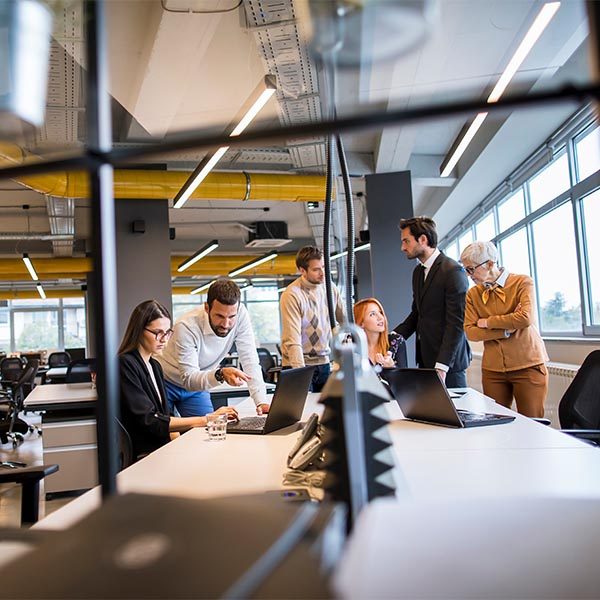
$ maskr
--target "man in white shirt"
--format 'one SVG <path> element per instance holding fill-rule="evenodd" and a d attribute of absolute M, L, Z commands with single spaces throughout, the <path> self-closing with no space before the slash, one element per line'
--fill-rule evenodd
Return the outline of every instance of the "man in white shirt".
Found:
<path fill-rule="evenodd" d="M 248 311 L 240 302 L 241 295 L 238 286 L 229 278 L 220 278 L 210 286 L 205 304 L 186 313 L 175 323 L 174 332 L 161 356 L 157 357 L 163 369 L 167 396 L 171 413 L 175 406 L 181 416 L 202 416 L 214 410 L 207 390 L 224 382 L 234 386 L 239 386 L 247 383 L 251 396 L 256 404 L 258 414 L 268 412 L 266 389 L 256 350 L 256 345 Z M 242 370 L 232 367 L 218 367 L 222 360 L 230 351 L 235 342 Z"/>
<path fill-rule="evenodd" d="M 412 278 L 413 294 L 412 310 L 406 319 L 393 330 L 407 339 L 416 332 L 416 360 L 419 367 L 426 368 L 435 368 L 448 387 L 467 387 L 466 371 L 471 359 L 471 351 L 463 330 L 466 293 L 468 289 L 467 276 L 462 266 L 439 251 L 437 247 L 437 233 L 434 221 L 428 217 L 416 217 L 401 220 L 399 226 L 401 233 L 401 247 L 408 259 L 418 259 Z"/>

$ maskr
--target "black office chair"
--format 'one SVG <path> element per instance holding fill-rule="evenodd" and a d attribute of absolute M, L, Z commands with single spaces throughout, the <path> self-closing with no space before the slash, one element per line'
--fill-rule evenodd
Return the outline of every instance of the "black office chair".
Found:
<path fill-rule="evenodd" d="M 281 367 L 277 367 L 275 360 L 268 349 L 262 347 L 256 348 L 259 359 L 264 381 L 268 383 L 273 383 L 276 381 L 278 373 L 281 371 Z"/>
<path fill-rule="evenodd" d="M 588 355 L 561 399 L 558 407 L 561 430 L 591 444 L 600 446 L 600 350 L 595 350 Z"/>
<path fill-rule="evenodd" d="M 65 348 L 65 352 L 67 352 L 70 356 L 72 361 L 73 360 L 82 360 L 86 358 L 86 349 L 84 348 Z"/>
<path fill-rule="evenodd" d="M 24 362 L 18 357 L 6 357 L 0 363 L 0 375 L 2 379 L 2 383 L 16 382 L 21 376 L 25 367 Z"/>
<path fill-rule="evenodd" d="M 116 419 L 118 434 L 119 452 L 118 456 L 119 466 L 119 471 L 123 470 L 135 462 L 133 451 L 133 444 L 130 436 L 125 427 L 119 419 Z"/>
<path fill-rule="evenodd" d="M 60 351 L 51 353 L 48 358 L 48 368 L 66 367 L 70 364 L 72 360 L 71 356 L 68 352 L 64 351 Z"/>
<path fill-rule="evenodd" d="M 23 409 L 24 400 L 27 395 L 25 389 L 26 385 L 31 385 L 36 374 L 38 366 L 35 363 L 27 366 L 18 381 L 14 382 L 8 384 L 8 389 L 4 389 L 0 391 L 0 443 L 5 444 L 11 441 L 14 449 L 23 442 L 25 433 L 35 431 L 36 427 L 30 425 L 18 416 Z"/>
<path fill-rule="evenodd" d="M 74 360 L 68 365 L 65 381 L 67 383 L 78 383 L 91 382 L 91 373 L 96 370 L 96 359 L 88 359 Z"/>

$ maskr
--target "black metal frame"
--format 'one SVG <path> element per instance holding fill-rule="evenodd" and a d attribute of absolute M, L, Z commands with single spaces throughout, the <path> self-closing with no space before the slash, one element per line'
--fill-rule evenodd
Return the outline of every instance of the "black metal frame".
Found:
<path fill-rule="evenodd" d="M 86 170 L 90 172 L 91 194 L 93 213 L 94 300 L 97 308 L 95 326 L 98 379 L 97 425 L 99 458 L 99 477 L 104 497 L 116 493 L 117 453 L 116 420 L 119 396 L 117 350 L 116 246 L 113 189 L 113 167 L 165 153 L 193 149 L 208 149 L 223 145 L 240 146 L 257 143 L 271 143 L 293 138 L 304 138 L 416 123 L 428 120 L 473 114 L 482 110 L 489 112 L 570 101 L 583 101 L 600 98 L 600 85 L 571 86 L 552 91 L 509 97 L 490 105 L 484 101 L 460 102 L 384 112 L 374 111 L 326 120 L 314 124 L 254 130 L 232 138 L 222 135 L 207 135 L 200 129 L 175 136 L 170 140 L 132 149 L 113 149 L 112 144 L 104 6 L 104 0 L 87 0 L 85 17 L 87 64 L 86 82 L 88 143 L 84 153 L 51 160 L 44 160 L 15 167 L 0 169 L 0 180 L 61 171 Z M 592 16 L 594 33 L 598 14 Z"/>

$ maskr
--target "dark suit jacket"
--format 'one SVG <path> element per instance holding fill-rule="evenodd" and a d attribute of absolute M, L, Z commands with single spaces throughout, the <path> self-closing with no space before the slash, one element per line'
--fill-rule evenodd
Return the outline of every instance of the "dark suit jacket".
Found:
<path fill-rule="evenodd" d="M 151 357 L 150 362 L 160 393 L 160 397 L 157 393 L 147 368 L 138 351 L 135 350 L 119 356 L 120 370 L 121 405 L 121 419 L 132 440 L 134 456 L 151 452 L 169 442 L 169 423 L 170 419 L 167 407 L 162 368 L 159 363 Z"/>
<path fill-rule="evenodd" d="M 468 367 L 471 359 L 471 352 L 463 329 L 465 306 L 465 299 L 468 288 L 468 281 L 464 269 L 454 260 L 440 254 L 434 262 L 424 283 L 420 286 L 420 272 L 424 268 L 418 264 L 413 273 L 413 302 L 411 312 L 404 322 L 397 326 L 394 330 L 407 339 L 412 333 L 417 333 L 416 350 L 416 359 L 419 367 L 434 368 L 436 362 L 448 365 L 450 372 L 462 371 Z"/>

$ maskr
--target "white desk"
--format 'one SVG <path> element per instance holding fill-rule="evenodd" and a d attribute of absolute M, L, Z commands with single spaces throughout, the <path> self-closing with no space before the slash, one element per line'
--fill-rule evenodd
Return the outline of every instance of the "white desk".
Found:
<path fill-rule="evenodd" d="M 45 481 L 45 492 L 50 493 L 87 489 L 96 486 L 98 481 L 97 467 L 96 422 L 94 413 L 97 396 L 96 390 L 91 387 L 91 383 L 77 383 L 73 384 L 57 384 L 36 386 L 24 401 L 27 410 L 42 411 L 43 453 L 45 464 L 59 464 L 59 471 Z"/>
<path fill-rule="evenodd" d="M 55 379 L 65 382 L 64 381 L 67 373 L 68 367 L 64 366 L 65 367 L 54 367 L 47 370 L 45 374 L 45 378 L 50 380 Z"/>
<path fill-rule="evenodd" d="M 520 416 L 513 423 L 468 429 L 450 429 L 396 419 L 390 426 L 396 459 L 397 499 L 375 502 L 366 509 L 352 538 L 335 580 L 341 595 L 351 598 L 388 597 L 460 598 L 475 597 L 509 598 L 550 596 L 548 581 L 589 582 L 596 574 L 597 555 L 596 524 L 600 518 L 600 451 Z M 265 436 L 229 436 L 225 442 L 208 442 L 204 431 L 196 428 L 122 472 L 118 477 L 119 490 L 203 498 L 261 491 L 280 487 L 287 453 L 298 433 L 286 430 Z M 100 504 L 99 489 L 92 490 L 38 523 L 39 528 L 61 529 L 74 523 Z M 506 412 L 478 393 L 457 400 L 458 405 L 468 409 Z M 569 511 L 577 511 L 577 537 L 564 540 L 571 522 Z M 397 419 L 402 415 L 395 401 L 385 405 L 391 417 Z M 242 413 L 255 410 L 249 398 L 239 405 Z M 567 588 L 556 585 L 553 597 L 559 597 Z M 468 526 L 470 516 L 477 514 L 480 518 L 475 525 Z M 305 415 L 312 412 L 314 399 L 311 395 Z M 582 559 L 579 571 L 575 565 L 578 558 Z"/>

